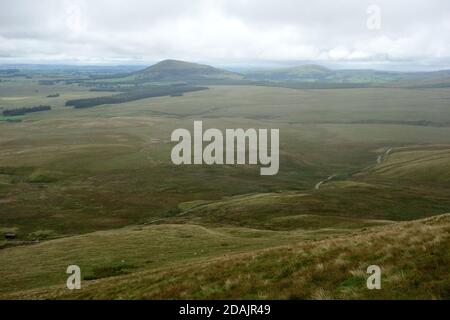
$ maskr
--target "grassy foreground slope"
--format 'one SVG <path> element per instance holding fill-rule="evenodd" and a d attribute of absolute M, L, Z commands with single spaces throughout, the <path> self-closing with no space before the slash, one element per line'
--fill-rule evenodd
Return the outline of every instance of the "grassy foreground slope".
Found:
<path fill-rule="evenodd" d="M 60 286 L 21 292 L 5 297 L 10 298 L 39 298 L 116 299 L 153 299 L 157 298 L 176 299 L 208 298 L 229 299 L 255 298 L 260 299 L 343 299 L 379 298 L 392 299 L 450 299 L 450 279 L 448 269 L 450 262 L 450 213 L 417 221 L 403 222 L 356 232 L 349 235 L 318 241 L 304 241 L 273 248 L 194 261 L 187 264 L 170 266 L 117 277 L 86 282 L 81 290 L 72 292 Z M 371 265 L 379 265 L 382 271 L 382 290 L 367 290 L 366 285 L 366 268 Z"/>
<path fill-rule="evenodd" d="M 272 247 L 307 239 L 319 239 L 349 231 L 342 225 L 335 225 L 333 229 L 311 230 L 299 230 L 286 232 L 263 230 L 241 227 L 207 227 L 191 224 L 160 224 L 162 225 L 133 226 L 115 230 L 101 231 L 77 236 L 61 238 L 30 245 L 4 248 L 0 250 L 0 296 L 14 292 L 65 283 L 67 276 L 65 272 L 67 266 L 74 264 L 81 266 L 83 279 L 88 280 L 110 277 L 144 270 L 165 268 L 170 265 L 181 265 L 192 261 Z M 358 221 L 348 221 L 346 226 L 358 227 Z M 375 221 L 369 225 L 378 225 Z"/>

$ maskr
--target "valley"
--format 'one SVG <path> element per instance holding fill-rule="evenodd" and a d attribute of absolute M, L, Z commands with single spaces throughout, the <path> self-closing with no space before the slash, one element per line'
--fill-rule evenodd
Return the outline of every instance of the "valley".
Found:
<path fill-rule="evenodd" d="M 0 112 L 35 106 L 51 106 L 51 110 L 0 117 L 0 234 L 14 234 L 14 239 L 0 239 L 0 297 L 8 299 L 24 298 L 145 299 L 247 298 L 251 299 L 404 298 L 448 299 L 449 229 L 450 195 L 450 88 L 443 85 L 444 74 L 388 74 L 371 71 L 371 81 L 360 81 L 362 72 L 337 72 L 310 66 L 288 70 L 242 74 L 206 66 L 169 60 L 148 68 L 79 70 L 75 73 L 62 70 L 22 70 L 16 73 L 0 73 Z M 195 121 L 202 121 L 204 128 L 280 129 L 279 173 L 261 177 L 258 166 L 229 164 L 206 166 L 177 166 L 171 162 L 171 133 L 178 128 L 192 128 Z M 386 267 L 386 290 L 376 292 L 365 289 L 365 267 L 378 263 Z M 66 267 L 72 264 L 80 265 L 83 274 L 82 290 L 73 293 L 65 289 Z M 331 88 L 329 84 L 365 84 L 361 86 Z M 319 73 L 328 77 L 323 82 L 316 79 Z M 309 81 L 316 84 L 312 87 L 303 86 Z"/>

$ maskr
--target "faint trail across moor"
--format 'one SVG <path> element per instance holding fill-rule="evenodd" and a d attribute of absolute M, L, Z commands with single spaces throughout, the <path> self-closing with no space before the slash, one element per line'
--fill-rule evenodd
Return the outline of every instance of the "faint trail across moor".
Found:
<path fill-rule="evenodd" d="M 392 152 L 393 148 L 388 148 L 385 152 L 377 157 L 376 163 L 377 165 L 382 163 L 387 160 L 387 158 L 391 152 Z M 319 190 L 321 186 L 325 183 L 329 182 L 339 175 L 337 174 L 333 174 L 325 179 L 320 181 L 316 184 L 314 188 L 315 190 Z"/>

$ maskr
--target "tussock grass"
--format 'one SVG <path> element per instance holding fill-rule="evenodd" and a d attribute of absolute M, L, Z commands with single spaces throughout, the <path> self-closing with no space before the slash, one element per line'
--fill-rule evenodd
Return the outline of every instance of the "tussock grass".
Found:
<path fill-rule="evenodd" d="M 59 286 L 13 293 L 4 297 L 11 298 L 43 298 L 112 299 L 124 297 L 138 299 L 268 299 L 272 298 L 279 299 L 450 299 L 450 280 L 448 266 L 450 262 L 450 213 L 422 220 L 398 223 L 377 227 L 328 240 L 312 241 L 305 241 L 273 248 L 197 261 L 184 265 L 174 265 L 161 269 L 138 272 L 109 279 L 103 279 L 86 283 L 81 291 L 71 292 Z M 382 290 L 367 290 L 366 285 L 366 267 L 373 264 L 380 265 L 382 272 Z M 385 245 L 396 241 L 396 246 Z M 417 238 L 421 238 L 421 244 L 417 244 Z"/>

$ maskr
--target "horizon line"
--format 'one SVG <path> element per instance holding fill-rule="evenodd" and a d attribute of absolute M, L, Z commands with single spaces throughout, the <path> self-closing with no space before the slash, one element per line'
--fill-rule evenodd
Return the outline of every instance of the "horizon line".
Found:
<path fill-rule="evenodd" d="M 0 59 L 0 68 L 13 66 L 22 67 L 54 67 L 91 68 L 98 67 L 102 68 L 125 67 L 149 67 L 163 61 L 170 60 L 192 63 L 209 65 L 213 67 L 224 69 L 244 69 L 253 70 L 251 69 L 269 70 L 307 66 L 315 65 L 321 67 L 327 68 L 333 71 L 344 70 L 350 70 L 390 72 L 412 73 L 429 72 L 450 71 L 450 65 L 429 65 L 408 63 L 407 65 L 403 64 L 394 64 L 389 67 L 385 62 L 381 63 L 374 63 L 379 67 L 366 65 L 366 63 L 356 62 L 350 62 L 346 61 L 342 62 L 306 61 L 273 61 L 269 60 L 254 62 L 244 61 L 240 61 L 216 63 L 205 61 L 192 61 L 180 59 L 168 58 L 155 61 L 131 61 L 122 63 L 109 61 L 103 63 L 98 61 L 94 62 L 64 61 L 20 62 L 2 62 Z"/>

